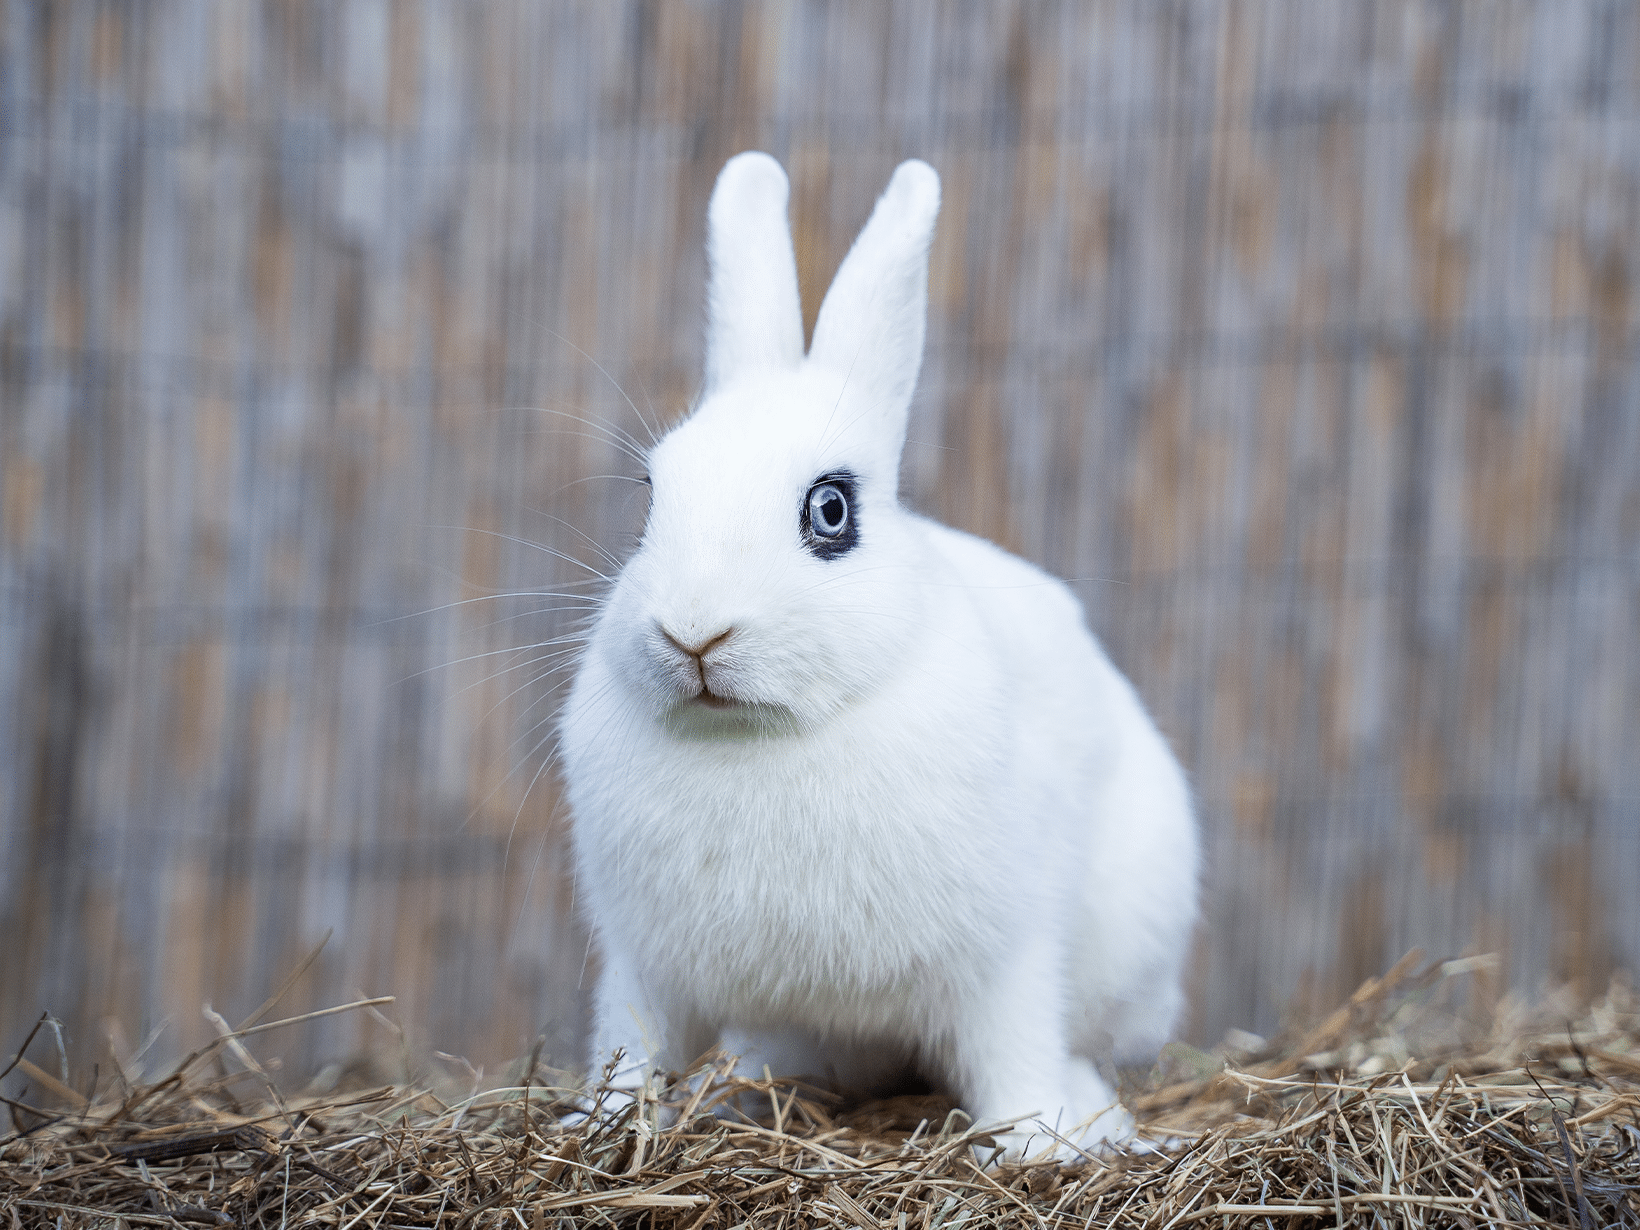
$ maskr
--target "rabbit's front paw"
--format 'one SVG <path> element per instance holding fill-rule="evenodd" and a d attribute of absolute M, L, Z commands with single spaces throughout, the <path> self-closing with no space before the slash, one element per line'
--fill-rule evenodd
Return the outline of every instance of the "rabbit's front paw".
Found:
<path fill-rule="evenodd" d="M 628 1119 L 628 1126 L 641 1124 L 652 1130 L 664 1130 L 674 1125 L 679 1118 L 679 1106 L 659 1096 L 656 1084 L 651 1077 L 641 1083 L 625 1081 L 589 1087 L 575 1100 L 574 1108 L 560 1117 L 560 1123 L 569 1127 L 579 1127 L 595 1123 L 609 1125 Z"/>
<path fill-rule="evenodd" d="M 1028 1118 L 1014 1120 L 1011 1127 L 994 1138 L 1008 1156 L 1022 1159 L 1046 1154 L 1066 1160 L 1107 1154 L 1135 1138 L 1135 1119 L 1118 1101 L 1114 1092 L 1085 1058 L 1075 1056 L 1065 1058 L 1050 1092 L 1039 1089 L 1033 1101 L 1044 1109 Z M 1021 1095 L 1016 1095 L 1015 1105 L 1031 1103 Z"/>
<path fill-rule="evenodd" d="M 996 1134 L 993 1139 L 1007 1157 L 1022 1160 L 1046 1155 L 1066 1161 L 1107 1155 L 1119 1147 L 1129 1147 L 1135 1136 L 1135 1123 L 1132 1115 L 1118 1104 L 1102 1111 L 1077 1118 L 1077 1112 L 1068 1108 L 1062 1109 L 1056 1114 L 1039 1116 L 1018 1123 L 1009 1131 Z"/>

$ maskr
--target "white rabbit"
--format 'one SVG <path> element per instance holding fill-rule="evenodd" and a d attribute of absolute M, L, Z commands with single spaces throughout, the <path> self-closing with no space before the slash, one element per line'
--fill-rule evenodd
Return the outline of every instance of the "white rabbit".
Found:
<path fill-rule="evenodd" d="M 651 450 L 648 525 L 599 613 L 561 721 L 560 750 L 572 815 L 576 891 L 602 956 L 592 1046 L 594 1068 L 621 1049 L 644 1069 L 680 1069 L 718 1043 L 741 1055 L 744 1066 L 866 1090 L 913 1064 L 983 1122 L 1033 1118 L 1088 1145 L 1123 1136 L 1131 1123 L 1089 1058 L 1152 1056 L 1179 1016 L 1182 968 L 1196 913 L 1198 849 L 1191 804 L 1181 770 L 1127 681 L 1106 659 L 1066 586 L 987 542 L 911 514 L 897 499 L 899 460 L 924 343 L 928 252 L 939 202 L 938 176 L 920 160 L 901 164 L 833 281 L 806 356 L 783 170 L 766 154 L 744 153 L 725 165 L 710 201 L 706 376 L 698 408 Z M 1032 1132 L 1022 1125 L 1006 1143 L 1023 1150 Z"/>

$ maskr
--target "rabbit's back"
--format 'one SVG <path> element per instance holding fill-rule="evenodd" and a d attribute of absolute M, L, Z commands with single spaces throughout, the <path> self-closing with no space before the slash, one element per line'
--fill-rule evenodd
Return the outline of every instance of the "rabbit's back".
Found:
<path fill-rule="evenodd" d="M 1188 787 L 1177 761 L 1129 681 L 1116 669 L 1086 624 L 1082 607 L 1065 584 L 985 540 L 928 521 L 927 532 L 992 631 L 992 651 L 1007 658 L 1013 685 L 1012 769 L 1016 790 L 1059 852 L 1066 881 L 1062 888 L 1071 971 L 1070 1023 L 1073 1046 L 1083 1054 L 1152 1055 L 1169 1035 L 1183 1004 L 1182 971 L 1195 919 L 1199 852 Z"/>

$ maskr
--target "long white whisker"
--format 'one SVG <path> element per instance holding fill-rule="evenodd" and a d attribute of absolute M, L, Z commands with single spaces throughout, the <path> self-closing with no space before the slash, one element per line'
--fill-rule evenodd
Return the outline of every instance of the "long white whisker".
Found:
<path fill-rule="evenodd" d="M 523 922 L 534 880 L 549 841 L 550 823 L 548 832 L 543 834 L 537 845 L 536 855 L 520 898 L 520 905 L 514 928 L 515 935 L 523 926 Z M 508 853 L 504 852 L 504 866 Z M 515 828 L 517 823 L 516 818 L 514 822 Z M 509 835 L 509 850 L 511 840 Z"/>
<path fill-rule="evenodd" d="M 660 423 L 660 416 L 655 408 L 653 400 L 636 362 L 629 362 L 629 368 L 633 376 L 637 380 L 651 414 L 655 419 L 656 427 L 652 428 L 647 420 L 640 413 L 639 418 L 650 438 L 651 445 L 658 443 L 658 433 L 657 429 Z"/>
<path fill-rule="evenodd" d="M 496 649 L 468 655 L 428 667 L 404 677 L 400 682 L 406 682 L 439 671 L 497 656 L 526 653 L 542 647 L 574 644 L 585 640 L 584 634 L 576 633 L 526 645 Z M 518 669 L 514 666 L 505 669 Z"/>
<path fill-rule="evenodd" d="M 544 758 L 524 790 L 515 813 L 504 852 L 503 866 L 510 855 L 510 846 L 523 810 L 533 789 L 543 773 L 558 760 L 557 752 L 553 752 Z M 535 745 L 529 755 L 534 756 L 553 737 L 550 732 Z"/>
<path fill-rule="evenodd" d="M 621 385 L 597 360 L 566 337 L 543 325 L 536 325 L 569 347 L 586 360 L 605 377 L 627 403 L 641 422 L 645 421 L 642 414 Z"/>
<path fill-rule="evenodd" d="M 541 765 L 526 786 L 518 808 L 513 819 L 503 860 L 503 867 L 509 854 L 512 836 L 530 792 L 544 770 L 557 759 L 554 752 Z M 468 813 L 463 825 L 470 824 L 473 819 L 507 782 L 513 779 L 516 769 L 509 769 L 482 799 L 478 801 Z M 539 741 L 531 751 L 531 757 L 552 737 L 550 733 Z M 539 727 L 539 722 L 532 730 Z M 516 746 L 516 742 L 511 746 Z"/>
<path fill-rule="evenodd" d="M 539 510 L 530 510 L 541 516 L 568 529 L 592 547 L 604 560 L 618 570 L 622 563 L 619 558 L 601 544 L 567 520 Z"/>
<path fill-rule="evenodd" d="M 544 700 L 550 699 L 556 695 L 566 681 L 560 679 L 516 716 L 521 719 L 528 715 Z M 553 721 L 554 715 L 550 714 L 536 720 L 526 729 L 525 733 L 512 741 L 507 750 L 510 754 L 526 738 L 543 724 Z M 562 668 L 558 667 L 551 671 L 534 676 L 523 686 L 527 687 L 540 682 Z"/>
<path fill-rule="evenodd" d="M 596 595 L 561 593 L 550 591 L 506 591 L 492 594 L 457 600 L 398 616 L 387 617 L 366 626 L 374 628 L 410 619 L 421 618 L 481 602 L 492 602 L 511 598 L 524 599 L 545 598 L 596 606 L 601 604 L 603 599 Z M 568 582 L 567 584 L 591 584 L 600 583 L 600 578 L 589 578 L 585 581 Z M 536 608 L 537 611 L 549 612 L 573 608 Z"/>
<path fill-rule="evenodd" d="M 602 605 L 600 601 L 587 606 L 577 607 L 558 607 L 530 608 L 508 615 L 498 617 L 476 626 L 472 631 L 479 632 L 492 630 L 510 622 L 538 617 L 544 618 L 550 616 L 568 614 L 576 618 L 582 618 L 596 614 L 596 610 Z"/>
<path fill-rule="evenodd" d="M 581 560 L 550 547 L 518 536 L 500 531 L 452 525 L 433 525 L 429 529 L 444 529 L 475 533 L 494 537 L 538 551 L 584 569 L 606 583 L 611 583 L 614 579 Z"/>
<path fill-rule="evenodd" d="M 643 442 L 618 424 L 602 416 L 586 411 L 574 403 L 560 399 L 551 399 L 541 404 L 525 404 L 501 407 L 500 413 L 527 411 L 563 417 L 589 428 L 604 432 L 607 442 L 625 444 L 641 452 L 644 448 Z"/>
<path fill-rule="evenodd" d="M 581 604 L 585 607 L 595 608 L 601 606 L 604 600 L 601 596 L 543 591 L 508 591 L 453 601 L 395 616 L 387 616 L 362 626 L 373 629 L 413 619 L 420 619 L 480 602 L 491 602 L 511 598 L 545 598 Z M 552 614 L 574 609 L 567 607 L 536 608 L 523 614 Z M 584 580 L 563 582 L 568 585 L 604 584 L 602 577 L 592 577 Z M 513 615 L 494 622 L 504 622 L 522 616 Z"/>
<path fill-rule="evenodd" d="M 561 409 L 548 405 L 514 407 L 512 409 L 565 418 L 603 434 L 595 434 L 557 429 L 563 434 L 591 440 L 617 448 L 640 465 L 646 464 L 647 455 L 643 444 L 623 429 L 588 417 L 584 414 Z"/>
<path fill-rule="evenodd" d="M 579 651 L 574 647 L 561 649 L 521 661 L 510 663 L 458 689 L 453 695 L 459 696 L 516 671 L 529 669 L 554 660 L 575 655 Z M 499 705 L 510 699 L 519 692 L 563 668 L 561 663 L 544 672 L 533 673 L 522 684 L 496 702 L 482 717 L 487 719 Z M 539 646 L 529 646 L 519 650 L 509 651 L 515 653 L 526 652 Z"/>
<path fill-rule="evenodd" d="M 555 496 L 575 486 L 589 482 L 605 480 L 623 481 L 637 485 L 647 485 L 643 479 L 627 475 L 605 474 L 598 474 L 572 480 L 556 489 L 551 493 Z"/>
<path fill-rule="evenodd" d="M 486 720 L 502 706 L 521 693 L 560 672 L 570 663 L 560 662 L 547 670 L 535 672 L 518 685 L 494 702 L 480 720 Z M 556 657 L 566 656 L 574 651 L 561 651 L 553 655 L 548 655 L 508 667 L 493 673 L 482 682 L 486 683 L 512 671 L 525 669 Z M 542 700 L 550 697 L 563 685 L 561 680 L 515 715 L 515 719 L 521 719 L 531 713 Z M 510 744 L 507 750 L 510 755 L 528 732 Z M 529 729 L 534 729 L 538 722 Z"/>

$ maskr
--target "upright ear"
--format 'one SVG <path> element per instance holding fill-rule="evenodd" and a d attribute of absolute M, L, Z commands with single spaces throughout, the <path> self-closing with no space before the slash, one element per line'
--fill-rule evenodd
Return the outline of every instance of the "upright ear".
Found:
<path fill-rule="evenodd" d="M 788 179 L 779 164 L 767 154 L 747 151 L 732 158 L 720 173 L 708 207 L 708 257 L 709 271 L 705 377 L 705 393 L 709 395 L 742 371 L 763 367 L 795 368 L 803 358 L 803 328 L 794 254 L 787 217 Z"/>
<path fill-rule="evenodd" d="M 939 206 L 940 192 L 938 174 L 923 161 L 911 160 L 900 164 L 838 271 L 826 295 L 817 320 L 809 358 L 844 374 L 850 386 L 869 401 L 877 413 L 887 416 L 887 425 L 903 441 L 907 412 L 922 361 L 927 315 L 928 254 Z"/>

